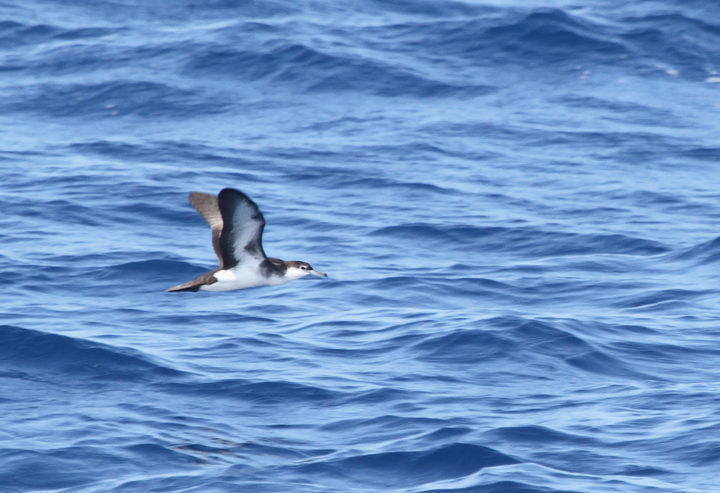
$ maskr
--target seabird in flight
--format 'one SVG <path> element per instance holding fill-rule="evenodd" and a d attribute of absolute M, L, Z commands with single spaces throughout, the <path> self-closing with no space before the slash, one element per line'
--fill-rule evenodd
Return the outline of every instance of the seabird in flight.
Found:
<path fill-rule="evenodd" d="M 311 274 L 323 277 L 328 275 L 314 270 L 308 263 L 299 261 L 285 261 L 275 258 L 268 258 L 264 253 L 261 242 L 265 221 L 256 204 L 243 193 L 234 189 L 225 188 L 216 196 L 210 194 L 195 192 L 190 193 L 189 198 L 191 204 L 211 227 L 213 248 L 218 258 L 220 267 L 186 283 L 169 288 L 168 292 L 193 291 L 225 291 L 269 285 L 280 285 Z"/>

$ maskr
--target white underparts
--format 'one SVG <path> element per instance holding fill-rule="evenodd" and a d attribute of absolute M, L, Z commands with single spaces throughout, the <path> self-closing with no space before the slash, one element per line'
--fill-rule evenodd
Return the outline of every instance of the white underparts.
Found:
<path fill-rule="evenodd" d="M 225 291 L 249 288 L 267 285 L 281 285 L 293 280 L 301 278 L 309 274 L 307 270 L 292 268 L 287 269 L 285 276 L 280 276 L 272 275 L 267 277 L 262 274 L 258 265 L 244 267 L 238 266 L 231 269 L 224 270 L 220 270 L 213 275 L 218 282 L 201 286 L 200 290 L 211 291 Z"/>

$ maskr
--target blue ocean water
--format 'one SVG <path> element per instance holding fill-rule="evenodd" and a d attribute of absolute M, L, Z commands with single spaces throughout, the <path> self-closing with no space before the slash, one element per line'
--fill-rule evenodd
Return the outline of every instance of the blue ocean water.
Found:
<path fill-rule="evenodd" d="M 357 0 L 326 3 L 282 0 L 30 1 L 8 0 L 0 5 L 0 492 L 461 492 L 465 493 L 598 492 L 718 492 L 720 477 L 720 6 L 698 1 L 489 1 Z M 217 192 L 226 186 L 242 190 L 258 203 L 267 221 L 263 246 L 270 256 L 307 261 L 331 277 L 298 280 L 284 286 L 220 293 L 168 293 L 164 290 L 215 267 L 208 226 L 187 202 L 188 191 Z"/>

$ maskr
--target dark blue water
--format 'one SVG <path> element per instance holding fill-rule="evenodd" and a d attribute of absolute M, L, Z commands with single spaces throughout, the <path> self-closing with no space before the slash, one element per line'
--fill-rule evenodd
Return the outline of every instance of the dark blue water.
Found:
<path fill-rule="evenodd" d="M 677 1 L 520 2 L 376 1 L 329 2 L 192 0 L 144 2 L 8 1 L 0 9 L 0 492 L 439 492 L 507 493 L 556 492 L 718 492 L 720 476 L 720 10 L 713 2 Z M 307 261 L 331 277 L 298 280 L 283 286 L 222 293 L 168 293 L 164 290 L 215 267 L 208 227 L 187 202 L 188 191 L 217 192 L 226 186 L 243 190 L 259 204 L 267 221 L 263 246 L 270 256 Z"/>

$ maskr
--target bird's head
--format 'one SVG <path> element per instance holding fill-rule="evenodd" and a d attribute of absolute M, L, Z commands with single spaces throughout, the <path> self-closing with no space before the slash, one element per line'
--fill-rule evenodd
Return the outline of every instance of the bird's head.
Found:
<path fill-rule="evenodd" d="M 311 274 L 322 277 L 327 277 L 327 274 L 314 270 L 308 263 L 300 261 L 288 261 L 285 276 L 294 279 L 298 279 L 306 276 Z"/>

